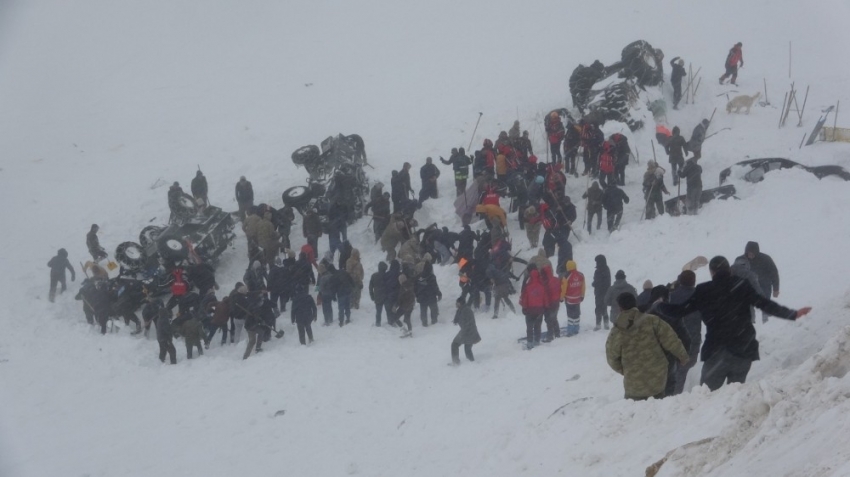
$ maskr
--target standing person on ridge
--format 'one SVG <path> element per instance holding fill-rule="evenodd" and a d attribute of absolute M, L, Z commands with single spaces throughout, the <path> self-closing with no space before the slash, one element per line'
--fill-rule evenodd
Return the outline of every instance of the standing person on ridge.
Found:
<path fill-rule="evenodd" d="M 743 67 L 744 64 L 742 52 L 742 43 L 738 42 L 730 49 L 725 62 L 726 71 L 719 79 L 719 84 L 723 84 L 727 77 L 731 77 L 731 83 L 737 87 L 736 79 L 739 66 Z"/>
<path fill-rule="evenodd" d="M 682 80 L 686 74 L 684 67 L 684 60 L 678 56 L 669 61 L 672 68 L 671 77 L 671 84 L 673 87 L 673 109 L 678 111 L 678 105 L 682 96 L 681 86 Z"/>
<path fill-rule="evenodd" d="M 241 176 L 235 187 L 235 197 L 238 203 L 240 219 L 244 219 L 246 210 L 254 205 L 254 194 L 251 182 L 247 181 L 246 176 Z"/>

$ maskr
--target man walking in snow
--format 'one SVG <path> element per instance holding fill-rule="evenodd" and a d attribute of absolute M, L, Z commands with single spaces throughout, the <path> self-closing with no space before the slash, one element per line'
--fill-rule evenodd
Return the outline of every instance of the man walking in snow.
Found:
<path fill-rule="evenodd" d="M 610 333 L 606 342 L 606 355 L 609 366 L 624 377 L 625 399 L 645 400 L 651 397 L 658 399 L 663 398 L 668 374 L 668 362 L 665 351 L 675 356 L 683 366 L 688 362 L 688 354 L 675 332 L 669 325 L 655 315 L 641 313 L 636 307 L 635 297 L 630 293 L 623 293 L 617 297 L 617 305 L 623 310 Z"/>
<path fill-rule="evenodd" d="M 669 161 L 671 165 L 671 171 L 673 178 L 673 185 L 678 185 L 679 181 L 679 169 L 684 166 L 685 157 L 687 154 L 687 144 L 685 140 L 680 134 L 680 130 L 678 126 L 674 126 L 672 130 L 672 136 L 666 141 L 665 150 L 668 155 Z"/>
<path fill-rule="evenodd" d="M 694 129 L 687 145 L 687 150 L 693 154 L 693 158 L 697 159 L 697 160 L 701 158 L 701 151 L 702 145 L 705 139 L 707 129 L 709 125 L 709 119 L 703 119 Z"/>
<path fill-rule="evenodd" d="M 737 259 L 746 259 L 749 263 L 750 270 L 755 274 L 758 279 L 757 281 L 761 289 L 760 291 L 763 296 L 768 298 L 772 297 L 775 298 L 779 296 L 779 277 L 778 270 L 772 258 L 768 255 L 760 252 L 760 248 L 758 242 L 750 241 L 745 245 L 745 254 Z M 767 314 L 762 311 L 762 316 L 763 322 L 767 322 L 768 318 Z"/>
<path fill-rule="evenodd" d="M 201 199 L 205 206 L 209 204 L 208 199 L 208 186 L 206 178 L 200 169 L 196 172 L 196 176 L 191 182 L 191 186 L 190 188 L 193 196 L 196 200 Z"/>
<path fill-rule="evenodd" d="M 57 255 L 50 260 L 47 265 L 50 269 L 50 279 L 49 300 L 52 304 L 55 299 L 57 285 L 61 284 L 61 292 L 66 292 L 66 282 L 65 269 L 69 270 L 71 274 L 71 282 L 75 281 L 75 272 L 68 259 L 68 255 L 66 250 L 63 248 L 58 250 Z"/>
<path fill-rule="evenodd" d="M 459 347 L 463 344 L 466 357 L 470 361 L 474 361 L 474 357 L 472 351 L 472 346 L 480 342 L 481 338 L 478 332 L 473 311 L 463 298 L 458 298 L 456 302 L 457 310 L 454 318 L 453 323 L 459 325 L 460 330 L 452 341 L 451 348 L 452 364 L 456 366 L 460 364 L 459 353 Z"/>
<path fill-rule="evenodd" d="M 742 43 L 738 42 L 730 49 L 726 59 L 725 65 L 726 71 L 719 79 L 719 84 L 723 84 L 726 78 L 731 76 L 731 83 L 737 87 L 736 79 L 739 66 L 743 67 L 744 64 L 742 52 Z"/>
<path fill-rule="evenodd" d="M 744 383 L 753 361 L 759 360 L 759 345 L 751 318 L 751 305 L 769 314 L 792 321 L 807 315 L 811 310 L 810 306 L 795 310 L 784 307 L 759 294 L 746 280 L 732 275 L 728 260 L 720 255 L 710 259 L 709 268 L 712 280 L 697 286 L 692 296 L 682 305 L 663 304 L 658 307 L 664 313 L 674 317 L 683 317 L 696 311 L 700 312 L 706 328 L 706 338 L 701 351 L 701 358 L 703 362 L 701 384 L 706 384 L 712 392 L 726 383 Z"/>
<path fill-rule="evenodd" d="M 606 212 L 606 218 L 608 230 L 610 233 L 619 228 L 624 208 L 624 203 L 629 203 L 629 197 L 620 189 L 615 184 L 611 184 L 604 189 L 602 197 L 602 205 Z"/>
<path fill-rule="evenodd" d="M 108 256 L 104 249 L 100 246 L 97 234 L 99 227 L 97 224 L 92 224 L 91 228 L 86 237 L 86 244 L 89 252 L 92 256 L 95 262 L 98 263 Z"/>
<path fill-rule="evenodd" d="M 624 293 L 631 293 L 636 299 L 638 294 L 636 290 L 633 286 L 626 282 L 626 275 L 623 270 L 618 270 L 615 275 L 615 280 L 606 293 L 604 301 L 606 305 L 610 306 L 610 319 L 611 323 L 616 323 L 620 310 L 617 302 L 617 298 Z"/>

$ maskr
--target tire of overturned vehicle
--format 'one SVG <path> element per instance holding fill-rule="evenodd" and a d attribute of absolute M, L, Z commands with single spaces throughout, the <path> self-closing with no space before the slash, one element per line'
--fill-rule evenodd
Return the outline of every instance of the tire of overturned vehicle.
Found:
<path fill-rule="evenodd" d="M 285 190 L 282 195 L 282 200 L 285 205 L 290 207 L 297 208 L 307 204 L 312 197 L 312 195 L 307 187 L 303 186 L 295 186 Z"/>
<path fill-rule="evenodd" d="M 313 161 L 320 157 L 320 151 L 318 147 L 314 145 L 308 145 L 295 150 L 292 154 L 291 158 L 294 164 L 299 165 L 303 165 Z"/>
<path fill-rule="evenodd" d="M 189 248 L 185 241 L 181 238 L 172 236 L 173 237 L 159 237 L 157 244 L 157 251 L 162 259 L 170 261 L 178 261 L 188 258 Z"/>
<path fill-rule="evenodd" d="M 139 239 L 140 243 L 143 248 L 147 248 L 151 244 L 155 242 L 161 233 L 165 228 L 158 226 L 147 226 L 140 231 Z"/>
<path fill-rule="evenodd" d="M 173 207 L 173 211 L 176 216 L 183 218 L 192 217 L 197 214 L 197 206 L 192 196 L 183 193 L 177 200 Z"/>
<path fill-rule="evenodd" d="M 128 269 L 135 270 L 142 268 L 147 260 L 142 246 L 133 242 L 123 242 L 116 247 L 115 257 L 119 264 Z"/>

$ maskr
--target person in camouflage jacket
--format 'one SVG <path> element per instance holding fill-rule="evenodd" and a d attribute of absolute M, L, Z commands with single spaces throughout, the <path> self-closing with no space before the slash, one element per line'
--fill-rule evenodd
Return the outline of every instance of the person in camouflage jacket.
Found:
<path fill-rule="evenodd" d="M 361 294 L 363 288 L 364 272 L 361 262 L 359 250 L 355 248 L 351 250 L 351 256 L 346 260 L 345 269 L 354 282 L 354 287 L 352 291 L 352 307 L 355 309 L 359 309 Z"/>
<path fill-rule="evenodd" d="M 610 333 L 606 342 L 606 353 L 609 366 L 624 377 L 625 399 L 642 400 L 652 397 L 658 399 L 663 398 L 668 374 L 668 362 L 664 351 L 671 352 L 683 366 L 689 362 L 689 354 L 671 327 L 657 316 L 641 313 L 636 307 L 636 299 L 631 293 L 624 293 L 617 297 L 618 306 L 623 310 Z"/>

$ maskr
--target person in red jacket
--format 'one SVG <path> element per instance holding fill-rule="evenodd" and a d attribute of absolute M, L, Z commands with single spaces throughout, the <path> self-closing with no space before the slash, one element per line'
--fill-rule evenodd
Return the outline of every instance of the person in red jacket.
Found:
<path fill-rule="evenodd" d="M 599 173 L 600 171 L 599 181 L 600 185 L 604 188 L 611 184 L 613 184 L 617 182 L 615 178 L 615 162 L 613 150 L 611 142 L 605 141 L 602 145 L 602 151 L 599 156 Z"/>
<path fill-rule="evenodd" d="M 566 262 L 567 275 L 561 279 L 561 300 L 566 303 L 567 317 L 567 337 L 573 336 L 579 333 L 580 321 L 580 305 L 585 296 L 585 279 L 583 274 L 577 270 L 577 266 L 574 261 L 570 260 Z"/>
<path fill-rule="evenodd" d="M 565 135 L 565 129 L 559 114 L 555 111 L 552 111 L 549 117 L 549 120 L 545 126 L 546 132 L 548 136 L 553 162 L 559 162 L 563 160 L 561 152 L 561 143 Z"/>
<path fill-rule="evenodd" d="M 482 152 L 485 158 L 485 173 L 489 174 L 491 178 L 494 176 L 495 172 L 496 155 L 492 141 L 488 139 L 485 139 L 483 145 Z"/>
<path fill-rule="evenodd" d="M 481 196 L 480 203 L 482 205 L 493 205 L 500 206 L 500 198 L 496 189 L 493 185 L 488 185 L 485 190 Z"/>
<path fill-rule="evenodd" d="M 737 87 L 736 81 L 738 68 L 743 66 L 744 64 L 742 52 L 742 43 L 738 42 L 729 51 L 725 64 L 726 72 L 719 78 L 719 82 L 722 86 L 726 78 L 731 76 L 731 83 Z"/>
<path fill-rule="evenodd" d="M 541 328 L 544 314 L 549 305 L 549 294 L 540 277 L 538 270 L 533 265 L 529 267 L 528 277 L 523 286 L 520 299 L 520 305 L 525 316 L 527 329 L 527 342 L 526 349 L 530 349 L 540 344 L 541 334 Z"/>
<path fill-rule="evenodd" d="M 561 282 L 558 278 L 554 276 L 551 265 L 545 265 L 542 271 L 543 280 L 548 292 L 549 304 L 543 316 L 547 326 L 547 336 L 541 341 L 549 342 L 556 338 L 560 337 L 560 328 L 558 318 L 561 290 Z"/>

